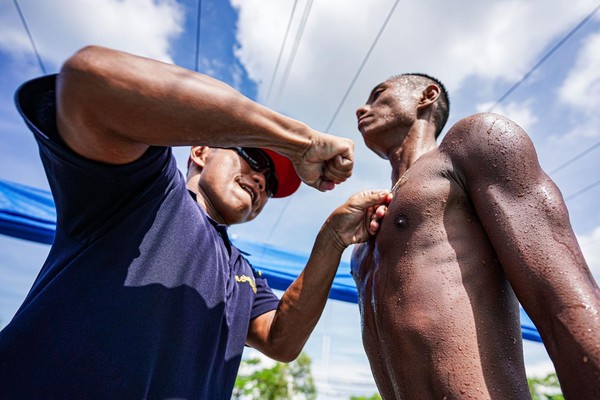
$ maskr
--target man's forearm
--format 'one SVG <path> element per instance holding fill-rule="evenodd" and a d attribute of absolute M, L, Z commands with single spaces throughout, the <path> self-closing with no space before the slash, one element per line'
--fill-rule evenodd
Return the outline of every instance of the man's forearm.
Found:
<path fill-rule="evenodd" d="M 248 343 L 270 357 L 283 361 L 291 361 L 298 355 L 319 319 L 323 310 L 343 252 L 349 245 L 363 242 L 376 233 L 379 227 L 379 222 L 384 216 L 391 197 L 388 191 L 377 190 L 360 192 L 351 197 L 333 212 L 324 224 L 317 237 L 307 264 L 303 272 L 284 293 L 277 310 L 258 317 L 251 322 L 248 337 Z"/>
<path fill-rule="evenodd" d="M 269 348 L 278 356 L 270 355 L 280 360 L 291 361 L 297 357 L 317 323 L 323 311 L 344 249 L 332 230 L 324 227 L 317 237 L 307 264 L 304 270 L 286 291 L 283 296 L 273 319 L 269 336 Z"/>
<path fill-rule="evenodd" d="M 310 145 L 309 129 L 305 124 L 266 108 L 247 98 L 226 84 L 207 76 L 172 65 L 100 47 L 89 47 L 80 51 L 66 62 L 59 77 L 58 91 L 59 101 L 59 127 L 69 145 L 84 152 L 89 146 L 78 142 L 88 140 L 84 135 L 111 141 L 109 148 L 115 148 L 114 144 L 121 145 L 125 148 L 122 162 L 130 161 L 131 155 L 130 149 L 134 149 L 134 159 L 145 150 L 144 145 L 193 145 L 226 146 L 231 144 L 273 148 L 285 155 L 301 153 Z M 99 158 L 94 154 L 89 158 Z"/>

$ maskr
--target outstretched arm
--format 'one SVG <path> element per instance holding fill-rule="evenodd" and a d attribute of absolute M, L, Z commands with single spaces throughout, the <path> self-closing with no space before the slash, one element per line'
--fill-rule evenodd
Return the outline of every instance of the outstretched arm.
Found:
<path fill-rule="evenodd" d="M 252 101 L 224 83 L 201 74 L 168 64 L 101 47 L 91 46 L 79 51 L 64 64 L 57 81 L 57 124 L 62 138 L 71 149 L 89 159 L 114 164 L 126 163 L 138 159 L 150 145 L 168 146 L 189 145 L 266 147 L 291 159 L 302 181 L 321 190 L 327 190 L 350 176 L 353 164 L 353 143 L 349 140 L 319 132 L 298 121 L 280 114 Z"/>
<path fill-rule="evenodd" d="M 535 324 L 554 363 L 563 391 L 568 399 L 600 398 L 600 293 L 584 259 L 569 221 L 568 213 L 561 194 L 556 186 L 541 169 L 533 145 L 525 132 L 512 121 L 495 114 L 479 114 L 459 122 L 448 134 L 444 141 L 446 149 L 462 172 L 465 186 L 509 280 L 519 300 Z"/>
<path fill-rule="evenodd" d="M 300 352 L 319 319 L 323 310 L 344 249 L 352 244 L 366 241 L 370 235 L 375 234 L 379 227 L 379 221 L 385 214 L 387 205 L 391 198 L 387 191 L 369 191 L 356 194 L 331 214 L 319 232 L 307 264 L 300 276 L 293 282 L 283 295 L 277 310 L 266 313 L 251 321 L 247 343 L 272 358 L 286 362 L 292 361 Z"/>

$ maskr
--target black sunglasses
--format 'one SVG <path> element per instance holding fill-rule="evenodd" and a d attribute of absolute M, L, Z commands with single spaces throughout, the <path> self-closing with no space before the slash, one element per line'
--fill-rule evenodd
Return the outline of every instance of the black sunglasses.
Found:
<path fill-rule="evenodd" d="M 264 173 L 266 179 L 266 185 L 265 189 L 269 197 L 272 197 L 277 191 L 278 185 L 278 181 L 272 160 L 265 152 L 258 148 L 242 147 L 227 147 L 227 149 L 233 150 L 250 165 L 251 169 L 255 171 Z"/>

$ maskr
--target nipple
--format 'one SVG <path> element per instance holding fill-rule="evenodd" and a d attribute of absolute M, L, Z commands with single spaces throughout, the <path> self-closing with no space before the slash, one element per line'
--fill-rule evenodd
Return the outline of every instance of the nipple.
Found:
<path fill-rule="evenodd" d="M 404 228 L 406 228 L 408 223 L 407 218 L 405 215 L 401 214 L 397 216 L 395 222 L 396 226 L 403 229 Z"/>

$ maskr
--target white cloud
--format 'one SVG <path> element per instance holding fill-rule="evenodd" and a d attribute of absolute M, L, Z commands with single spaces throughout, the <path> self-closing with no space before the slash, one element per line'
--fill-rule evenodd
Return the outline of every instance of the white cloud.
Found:
<path fill-rule="evenodd" d="M 538 120 L 537 116 L 534 113 L 531 108 L 532 101 L 528 101 L 521 103 L 513 102 L 497 105 L 492 112 L 506 116 L 515 122 L 527 132 L 531 132 L 534 125 Z M 477 110 L 481 112 L 489 110 L 493 103 L 484 103 L 477 106 Z"/>
<path fill-rule="evenodd" d="M 589 115 L 579 120 L 580 123 L 572 126 L 568 133 L 565 135 L 565 139 L 570 140 L 577 141 L 583 138 L 596 138 L 600 136 L 600 131 L 598 128 L 600 125 L 600 115 Z"/>
<path fill-rule="evenodd" d="M 566 3 L 562 1 L 510 1 L 478 2 L 462 0 L 457 2 L 440 2 L 433 6 L 426 2 L 400 2 L 369 61 L 364 76 L 372 76 L 371 85 L 401 71 L 425 71 L 440 77 L 454 91 L 466 77 L 475 76 L 490 79 L 515 80 L 524 74 L 546 47 L 571 28 L 591 7 L 592 1 L 583 0 Z M 393 1 L 332 0 L 313 4 L 286 91 L 290 97 L 292 93 L 296 105 L 305 92 L 317 107 L 321 102 L 314 102 L 316 90 L 328 104 L 335 105 L 361 62 L 392 5 Z M 269 83 L 291 11 L 291 2 L 255 0 L 232 0 L 240 12 L 238 38 L 240 45 L 237 54 L 253 79 L 262 83 L 261 89 L 265 90 Z M 296 35 L 298 22 L 307 2 L 299 1 L 289 39 Z M 361 99 L 366 93 L 361 89 Z"/>
<path fill-rule="evenodd" d="M 55 70 L 63 61 L 80 48 L 89 44 L 102 45 L 134 53 L 167 62 L 173 62 L 168 48 L 170 41 L 182 32 L 183 13 L 181 8 L 175 0 L 106 0 L 102 1 L 86 0 L 73 1 L 63 0 L 44 0 L 42 1 L 19 2 L 22 11 L 43 61 L 49 71 Z M 4 2 L 0 15 L 0 49 L 16 55 L 32 54 L 31 45 L 12 2 Z"/>
<path fill-rule="evenodd" d="M 572 106 L 591 113 L 596 114 L 600 106 L 600 31 L 598 33 L 588 36 L 578 55 L 574 66 L 571 70 L 559 89 L 559 93 L 561 100 Z"/>
<path fill-rule="evenodd" d="M 390 76 L 402 72 L 426 72 L 438 77 L 446 83 L 452 97 L 468 77 L 477 77 L 490 87 L 494 79 L 517 80 L 539 58 L 547 46 L 554 42 L 591 9 L 591 1 L 583 0 L 566 3 L 559 1 L 495 1 L 490 3 L 461 0 L 457 2 L 439 2 L 434 6 L 426 2 L 400 2 L 366 65 L 332 127 L 330 133 L 351 138 L 356 143 L 354 176 L 332 193 L 321 194 L 311 189 L 305 189 L 291 200 L 284 217 L 275 204 L 255 223 L 271 226 L 272 222 L 284 219 L 277 227 L 276 234 L 260 238 L 276 244 L 288 243 L 287 237 L 295 237 L 295 247 L 309 249 L 315 234 L 307 226 L 318 228 L 334 206 L 341 204 L 351 194 L 366 188 L 384 188 L 390 186 L 390 166 L 366 148 L 356 127 L 354 112 L 365 100 L 373 86 Z M 319 130 L 325 129 L 392 6 L 394 1 L 330 0 L 326 2 L 314 2 L 282 98 L 276 109 Z M 294 2 L 277 0 L 231 0 L 239 12 L 236 55 L 258 85 L 258 99 L 264 103 Z M 304 10 L 308 0 L 299 0 L 269 104 L 273 106 L 273 100 Z M 501 110 L 527 130 L 538 121 L 528 103 L 504 105 Z M 235 227 L 241 234 L 255 227 Z"/>
<path fill-rule="evenodd" d="M 331 129 L 330 133 L 351 138 L 357 143 L 355 175 L 348 183 L 355 191 L 365 187 L 358 185 L 374 179 L 376 188 L 389 181 L 389 166 L 382 164 L 362 143 L 362 139 L 356 128 L 354 112 L 363 103 L 373 86 L 390 76 L 402 72 L 427 72 L 439 78 L 448 86 L 451 97 L 458 95 L 463 84 L 470 78 L 477 78 L 478 85 L 491 87 L 500 80 L 512 83 L 518 79 L 557 41 L 596 5 L 590 0 L 580 0 L 567 3 L 559 0 L 541 1 L 498 0 L 491 2 L 461 0 L 452 2 L 400 2 Z M 279 111 L 305 122 L 315 129 L 324 130 L 327 126 L 394 2 L 390 0 L 369 1 L 353 0 L 331 0 L 324 2 L 314 2 L 281 101 L 276 107 Z M 231 0 L 239 12 L 237 37 L 239 44 L 236 54 L 252 78 L 258 82 L 258 98 L 263 101 L 270 83 L 292 8 L 293 1 L 270 0 Z M 526 129 L 537 122 L 529 103 L 502 107 Z M 289 50 L 306 4 L 306 0 L 298 3 L 287 46 L 279 69 L 281 74 L 287 60 Z M 279 89 L 277 80 L 274 93 Z"/>
<path fill-rule="evenodd" d="M 575 139 L 583 137 L 596 137 L 600 136 L 600 131 L 597 126 L 600 126 L 600 115 L 597 113 L 600 108 L 600 32 L 588 36 L 578 54 L 574 65 L 558 90 L 559 98 L 566 104 L 572 108 L 571 112 L 575 115 L 578 123 L 570 130 L 568 136 Z"/>
<path fill-rule="evenodd" d="M 273 200 L 257 221 L 231 229 L 255 240 L 265 240 L 274 223 L 281 222 L 269 240 L 282 246 L 308 252 L 325 217 L 352 193 L 365 188 L 390 187 L 390 168 L 386 161 L 380 160 L 364 146 L 356 128 L 354 110 L 363 103 L 372 86 L 389 76 L 401 72 L 423 71 L 437 76 L 445 82 L 452 97 L 458 95 L 464 83 L 474 76 L 482 86 L 492 86 L 500 81 L 514 82 L 536 62 L 542 54 L 597 5 L 591 0 L 560 1 L 556 0 L 495 0 L 487 2 L 458 0 L 451 2 L 411 2 L 401 1 L 332 128 L 332 133 L 353 138 L 356 143 L 356 168 L 352 178 L 331 193 L 323 194 L 304 186 L 285 208 L 286 200 Z M 325 128 L 395 0 L 329 0 L 314 2 L 279 109 L 285 113 L 308 123 L 316 129 Z M 175 1 L 147 0 L 21 0 L 20 4 L 45 62 L 56 67 L 83 45 L 93 43 L 112 47 L 171 62 L 169 42 L 180 34 L 183 17 L 182 9 Z M 240 44 L 235 53 L 252 78 L 258 83 L 259 99 L 264 98 L 270 82 L 293 4 L 292 0 L 231 0 L 240 12 L 237 36 Z M 577 57 L 576 68 L 569 75 L 563 86 L 564 100 L 597 116 L 598 99 L 583 104 L 577 103 L 577 92 L 595 96 L 600 89 L 587 86 L 598 79 L 600 49 L 597 38 L 591 37 Z M 0 51 L 31 60 L 31 47 L 12 1 L 0 2 Z M 513 119 L 528 131 L 534 126 L 543 125 L 544 117 L 538 118 L 531 111 L 532 102 L 505 103 L 497 110 Z M 585 257 L 597 277 L 600 271 L 598 247 L 600 231 L 579 238 Z M 307 0 L 299 0 L 297 9 L 279 71 L 283 72 Z M 528 359 L 541 370 L 548 370 L 547 356 L 538 348 Z M 362 347 L 360 339 L 331 341 L 347 345 L 343 352 Z M 328 374 L 344 376 L 344 362 L 332 362 Z M 359 381 L 369 367 L 363 362 L 362 369 L 350 367 Z M 175 150 L 183 166 L 187 157 L 187 149 L 181 148 Z M 214 71 L 231 66 L 203 60 Z M 598 135 L 600 122 L 583 127 Z M 315 370 L 324 369 L 315 357 Z M 321 354 L 319 343 L 314 354 Z M 571 59 L 562 61 L 567 66 Z M 555 146 L 563 153 L 564 147 Z"/>

